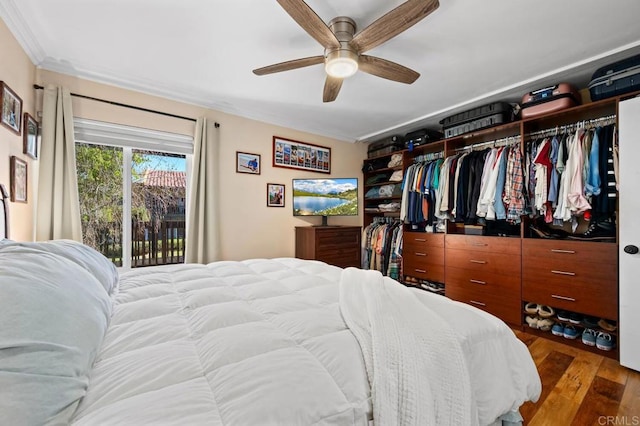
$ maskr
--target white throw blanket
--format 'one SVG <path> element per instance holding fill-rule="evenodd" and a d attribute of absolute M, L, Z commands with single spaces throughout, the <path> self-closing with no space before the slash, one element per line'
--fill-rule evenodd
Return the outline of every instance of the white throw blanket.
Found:
<path fill-rule="evenodd" d="M 371 387 L 374 411 L 374 420 L 377 425 L 466 425 L 477 424 L 478 420 L 472 409 L 471 385 L 463 351 L 454 332 L 444 319 L 421 303 L 409 289 L 375 271 L 365 271 L 353 268 L 348 268 L 343 271 L 340 283 L 340 309 L 346 323 L 357 339 L 362 349 Z"/>

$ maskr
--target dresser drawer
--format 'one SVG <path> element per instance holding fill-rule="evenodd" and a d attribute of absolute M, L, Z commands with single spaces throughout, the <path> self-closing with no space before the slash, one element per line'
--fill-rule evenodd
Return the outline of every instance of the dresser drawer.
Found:
<path fill-rule="evenodd" d="M 332 265 L 338 266 L 343 268 L 350 267 L 360 267 L 360 254 L 358 250 L 343 249 L 335 253 L 318 254 L 316 258 L 317 260 L 325 262 Z"/>
<path fill-rule="evenodd" d="M 353 246 L 323 246 L 318 248 L 316 252 L 317 259 L 320 259 L 330 257 L 353 256 L 359 257 L 359 253 L 361 252 L 361 248 L 351 245 Z"/>
<path fill-rule="evenodd" d="M 403 257 L 403 274 L 417 278 L 441 283 L 445 282 L 444 264 L 432 264 L 418 261 L 413 257 Z"/>
<path fill-rule="evenodd" d="M 361 234 L 358 229 L 336 230 L 332 229 L 330 230 L 317 232 L 316 237 L 316 243 L 318 247 L 326 248 L 332 246 L 341 246 L 343 245 L 358 244 L 359 246 Z"/>
<path fill-rule="evenodd" d="M 442 233 L 431 233 L 409 232 L 403 232 L 403 247 L 409 246 L 420 247 L 444 247 L 444 239 L 445 235 Z"/>
<path fill-rule="evenodd" d="M 418 247 L 411 245 L 403 245 L 403 261 L 408 262 L 444 266 L 445 262 L 445 255 L 443 247 Z"/>
<path fill-rule="evenodd" d="M 447 267 L 445 271 L 446 286 L 452 285 L 465 288 L 475 288 L 488 293 L 499 294 L 520 299 L 521 287 L 520 275 L 507 274 L 509 275 L 495 273 L 485 270 L 472 270 L 449 267 Z"/>
<path fill-rule="evenodd" d="M 470 305 L 476 307 L 492 314 L 506 322 L 516 325 L 521 325 L 521 300 L 518 295 L 510 294 L 502 294 L 486 290 L 473 284 L 466 284 L 454 282 L 447 282 L 445 286 L 445 295 L 450 298 Z"/>
<path fill-rule="evenodd" d="M 617 264 L 617 255 L 618 249 L 617 244 L 611 243 L 601 243 L 559 240 L 547 240 L 525 239 L 522 244 L 523 259 L 540 258 L 562 260 L 569 262 L 574 262 L 581 267 L 587 264 Z"/>
<path fill-rule="evenodd" d="M 459 235 L 446 235 L 445 242 L 445 248 L 472 250 L 485 252 L 500 253 L 511 255 L 520 256 L 521 252 L 521 238 L 496 237 Z"/>
<path fill-rule="evenodd" d="M 573 277 L 562 280 L 548 280 L 538 279 L 534 276 L 527 276 L 522 282 L 522 299 L 528 302 L 542 303 L 560 309 L 616 320 L 618 319 L 618 291 L 616 279 L 609 282 L 580 281 Z"/>
<path fill-rule="evenodd" d="M 484 251 L 447 248 L 445 256 L 447 272 L 450 267 L 455 268 L 471 270 L 497 274 L 509 275 L 517 277 L 519 282 L 521 271 L 521 260 L 520 256 Z"/>

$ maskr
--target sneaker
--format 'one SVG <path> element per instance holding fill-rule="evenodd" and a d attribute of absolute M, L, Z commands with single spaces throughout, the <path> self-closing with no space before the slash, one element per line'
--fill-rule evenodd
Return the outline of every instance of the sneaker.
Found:
<path fill-rule="evenodd" d="M 563 334 L 564 338 L 573 340 L 577 338 L 578 336 L 578 332 L 574 326 L 572 325 L 565 325 Z"/>
<path fill-rule="evenodd" d="M 597 241 L 606 241 L 615 242 L 616 237 L 616 233 L 615 224 L 611 222 L 605 221 L 599 222 L 591 221 L 588 228 L 585 232 L 581 234 L 577 234 L 569 235 L 570 239 L 582 240 Z"/>
<path fill-rule="evenodd" d="M 549 331 L 554 324 L 556 322 L 549 318 L 538 318 L 538 322 L 537 323 L 538 329 L 542 330 L 543 331 Z"/>
<path fill-rule="evenodd" d="M 583 325 L 588 328 L 597 328 L 599 319 L 597 317 L 589 316 L 585 316 L 583 319 Z"/>
<path fill-rule="evenodd" d="M 588 346 L 595 346 L 596 344 L 596 333 L 593 329 L 585 328 L 582 334 L 582 343 Z"/>
<path fill-rule="evenodd" d="M 611 335 L 607 333 L 601 332 L 597 334 L 596 341 L 596 347 L 601 350 L 608 351 L 612 350 L 613 348 L 613 341 Z"/>
<path fill-rule="evenodd" d="M 556 314 L 555 313 L 554 309 L 549 306 L 545 305 L 538 305 L 538 314 L 543 318 L 549 318 Z"/>
<path fill-rule="evenodd" d="M 569 312 L 561 310 L 560 309 L 557 313 L 558 320 L 559 319 L 563 321 L 569 321 Z"/>
<path fill-rule="evenodd" d="M 525 319 L 526 323 L 530 326 L 529 327 L 536 329 L 538 328 L 538 318 L 530 315 L 527 315 Z"/>
<path fill-rule="evenodd" d="M 569 315 L 569 321 L 573 324 L 581 324 L 583 316 L 577 313 L 571 312 Z"/>
<path fill-rule="evenodd" d="M 564 328 L 563 324 L 559 323 L 555 323 L 552 328 L 551 331 L 553 335 L 559 336 L 563 336 L 564 334 Z"/>

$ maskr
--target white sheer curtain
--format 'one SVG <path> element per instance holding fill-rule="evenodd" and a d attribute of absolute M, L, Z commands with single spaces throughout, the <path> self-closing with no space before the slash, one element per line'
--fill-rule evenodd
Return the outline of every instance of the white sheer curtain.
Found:
<path fill-rule="evenodd" d="M 82 230 L 77 183 L 75 153 L 74 129 L 71 96 L 67 89 L 53 86 L 49 86 L 44 89 L 43 102 L 42 130 L 36 220 L 36 240 L 67 239 L 82 241 Z"/>
<path fill-rule="evenodd" d="M 218 220 L 219 216 L 218 199 L 219 188 L 217 163 L 220 135 L 218 126 L 204 118 L 199 118 L 196 123 L 196 128 L 194 140 L 194 148 L 193 165 L 189 187 L 188 202 L 188 214 L 186 234 L 185 263 L 208 263 L 219 259 L 219 229 Z"/>

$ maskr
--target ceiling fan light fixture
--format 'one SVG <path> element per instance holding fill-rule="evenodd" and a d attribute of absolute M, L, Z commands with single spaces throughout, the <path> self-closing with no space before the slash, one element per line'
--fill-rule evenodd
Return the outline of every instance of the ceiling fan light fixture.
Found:
<path fill-rule="evenodd" d="M 358 65 L 357 54 L 351 50 L 347 49 L 339 49 L 329 53 L 326 58 L 325 67 L 326 73 L 332 77 L 339 78 L 346 78 L 355 74 L 358 70 Z"/>

